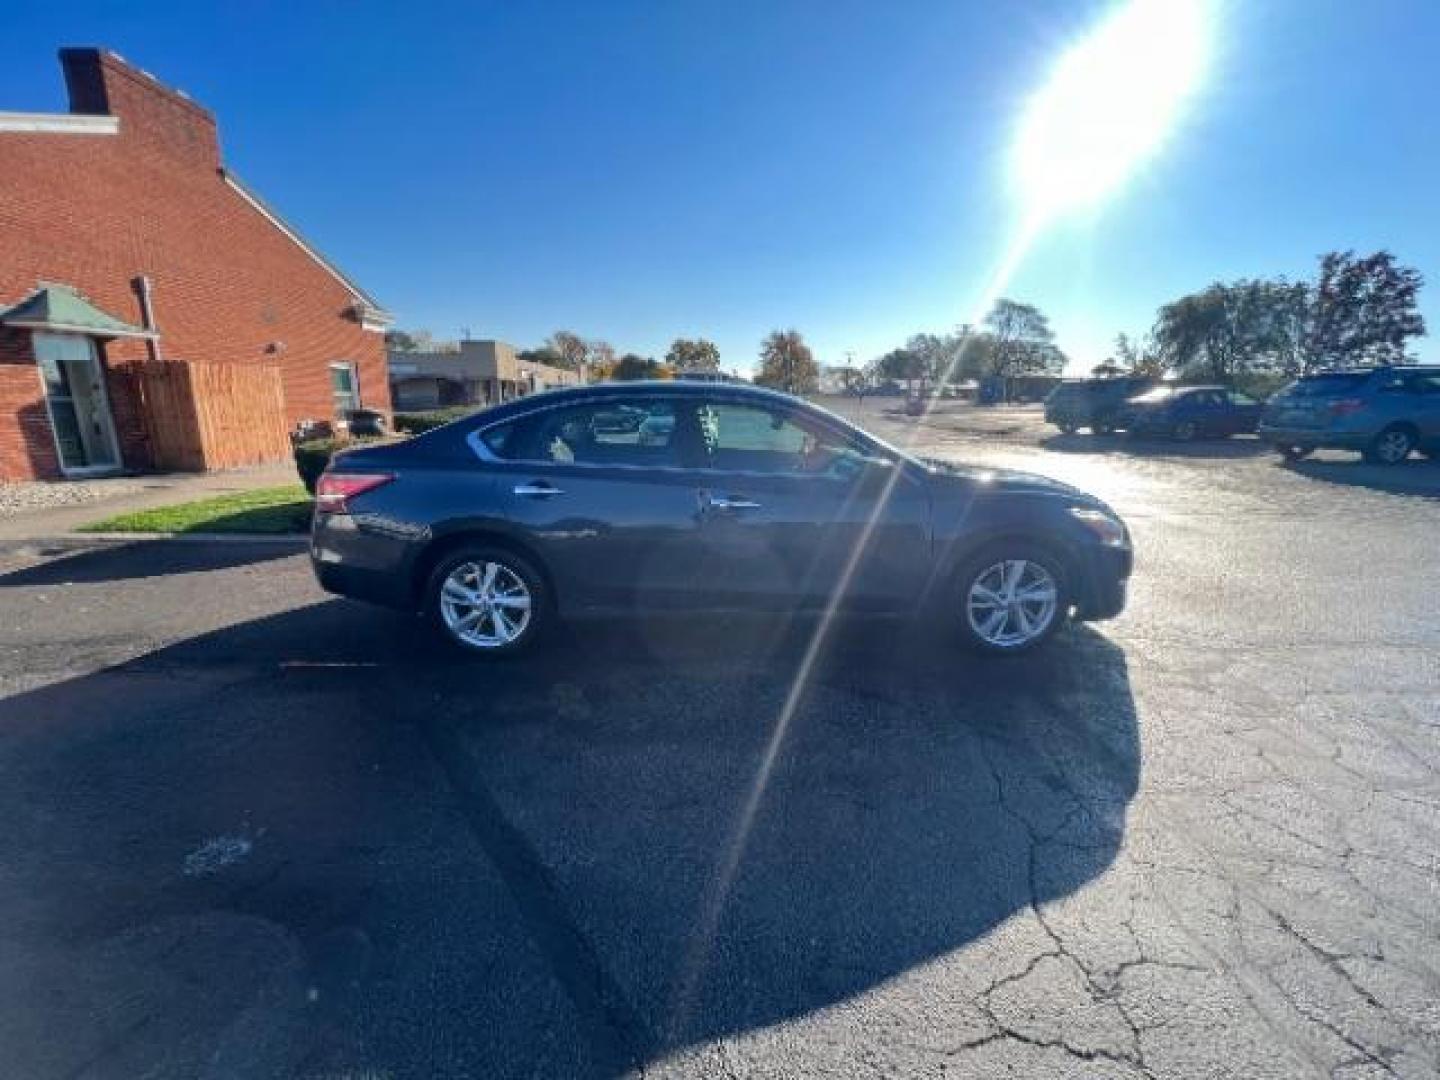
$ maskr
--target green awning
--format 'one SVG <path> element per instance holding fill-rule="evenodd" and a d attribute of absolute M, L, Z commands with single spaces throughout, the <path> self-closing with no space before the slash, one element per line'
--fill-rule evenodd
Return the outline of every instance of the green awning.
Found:
<path fill-rule="evenodd" d="M 69 286 L 49 284 L 41 287 L 21 302 L 0 312 L 0 324 L 8 327 L 56 332 L 77 333 L 100 337 L 155 338 L 156 334 L 118 319 L 95 307 Z"/>

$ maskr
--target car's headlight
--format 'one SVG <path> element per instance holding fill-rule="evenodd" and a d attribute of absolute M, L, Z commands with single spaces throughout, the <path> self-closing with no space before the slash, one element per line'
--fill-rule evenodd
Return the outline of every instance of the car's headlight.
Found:
<path fill-rule="evenodd" d="M 1103 545 L 1115 547 L 1123 547 L 1127 545 L 1128 539 L 1125 527 L 1117 518 L 1101 510 L 1085 507 L 1072 507 L 1069 512 L 1082 524 L 1092 531 Z"/>

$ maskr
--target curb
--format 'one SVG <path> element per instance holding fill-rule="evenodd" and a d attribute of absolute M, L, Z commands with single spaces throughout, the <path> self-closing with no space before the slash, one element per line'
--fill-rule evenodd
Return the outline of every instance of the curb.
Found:
<path fill-rule="evenodd" d="M 210 533 L 190 533 L 178 534 L 133 532 L 129 533 L 78 533 L 9 539 L 0 538 L 0 552 L 8 554 L 46 554 L 100 547 L 113 547 L 140 544 L 172 544 L 181 546 L 214 545 L 269 547 L 304 552 L 309 546 L 309 535 L 285 535 Z"/>

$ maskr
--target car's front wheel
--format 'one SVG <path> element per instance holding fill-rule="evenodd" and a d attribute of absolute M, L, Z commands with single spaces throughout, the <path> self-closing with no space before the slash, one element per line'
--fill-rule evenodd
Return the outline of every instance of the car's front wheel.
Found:
<path fill-rule="evenodd" d="M 957 576 L 961 636 L 967 645 L 979 651 L 997 654 L 1018 654 L 1032 650 L 1046 642 L 1067 619 L 1070 602 L 1065 572 L 1059 559 L 1039 545 L 1018 541 L 992 545 L 965 562 Z"/>
<path fill-rule="evenodd" d="M 459 549 L 442 559 L 431 574 L 427 585 L 427 614 L 438 631 L 454 646 L 472 655 L 494 657 L 511 655 L 524 649 L 538 637 L 548 619 L 549 608 L 544 579 L 527 560 L 503 548 L 478 546 Z"/>

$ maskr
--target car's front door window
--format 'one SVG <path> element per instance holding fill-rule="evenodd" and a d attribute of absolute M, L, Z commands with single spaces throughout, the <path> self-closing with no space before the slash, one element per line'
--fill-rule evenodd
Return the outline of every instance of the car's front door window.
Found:
<path fill-rule="evenodd" d="M 703 464 L 708 468 L 728 472 L 769 475 L 829 477 L 848 480 L 868 468 L 893 464 L 839 432 L 835 432 L 818 423 L 809 423 L 787 411 L 737 403 L 709 402 L 697 411 L 703 446 Z"/>

